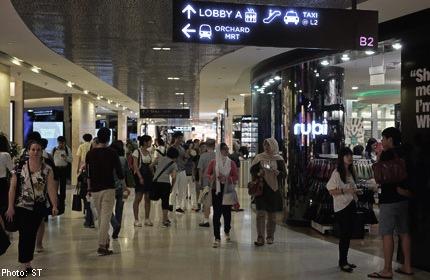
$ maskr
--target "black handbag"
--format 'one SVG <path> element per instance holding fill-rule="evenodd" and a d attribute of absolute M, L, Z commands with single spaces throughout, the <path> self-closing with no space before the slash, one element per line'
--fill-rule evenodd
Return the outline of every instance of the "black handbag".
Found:
<path fill-rule="evenodd" d="M 72 204 L 72 210 L 75 211 L 81 212 L 82 210 L 82 200 L 80 195 L 79 194 L 79 189 L 77 186 L 76 191 L 77 192 L 73 195 Z"/>

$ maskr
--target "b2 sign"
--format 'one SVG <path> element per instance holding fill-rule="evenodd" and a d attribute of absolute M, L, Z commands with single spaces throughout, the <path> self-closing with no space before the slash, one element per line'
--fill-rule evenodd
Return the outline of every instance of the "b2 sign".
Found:
<path fill-rule="evenodd" d="M 191 1 L 178 0 L 173 2 L 173 40 L 177 42 L 183 42 L 211 44 L 227 44 L 244 45 L 333 49 L 339 50 L 348 49 L 371 49 L 377 47 L 378 39 L 378 11 L 305 8 L 240 4 Z"/>

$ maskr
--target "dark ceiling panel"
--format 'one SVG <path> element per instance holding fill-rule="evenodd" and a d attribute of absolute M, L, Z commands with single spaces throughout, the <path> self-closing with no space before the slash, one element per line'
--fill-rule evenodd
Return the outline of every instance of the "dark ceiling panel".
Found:
<path fill-rule="evenodd" d="M 238 48 L 233 46 L 196 45 L 171 42 L 172 22 L 172 9 L 171 0 L 11 0 L 18 13 L 33 33 L 49 48 L 92 73 L 101 79 L 137 101 L 143 106 L 151 108 L 167 107 L 172 108 L 178 107 L 183 98 L 174 95 L 175 91 L 185 92 L 184 101 L 191 107 L 193 116 L 198 116 L 199 96 L 198 76 L 202 67 L 212 60 Z M 281 5 L 344 8 L 350 6 L 350 0 L 272 0 L 270 4 Z M 268 1 L 237 0 L 228 2 L 266 4 Z M 153 51 L 152 47 L 160 46 L 171 47 L 171 51 Z M 168 76 L 176 76 L 182 79 L 178 81 L 167 81 Z"/>

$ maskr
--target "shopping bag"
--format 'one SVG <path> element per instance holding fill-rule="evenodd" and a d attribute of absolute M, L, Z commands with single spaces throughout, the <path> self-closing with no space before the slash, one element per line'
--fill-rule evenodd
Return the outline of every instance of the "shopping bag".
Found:
<path fill-rule="evenodd" d="M 73 196 L 72 205 L 72 210 L 75 211 L 81 212 L 82 210 L 82 202 L 81 198 L 78 194 L 74 194 Z"/>

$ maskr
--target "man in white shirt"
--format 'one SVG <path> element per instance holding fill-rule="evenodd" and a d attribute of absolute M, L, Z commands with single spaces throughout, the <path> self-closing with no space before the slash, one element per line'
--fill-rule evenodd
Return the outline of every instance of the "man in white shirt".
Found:
<path fill-rule="evenodd" d="M 58 175 L 60 185 L 59 192 L 60 190 L 59 197 L 60 200 L 64 201 L 66 197 L 66 188 L 69 169 L 68 167 L 72 160 L 72 154 L 70 149 L 66 145 L 66 140 L 64 136 L 60 136 L 57 138 L 58 146 L 54 148 L 52 153 L 56 170 Z"/>
<path fill-rule="evenodd" d="M 84 134 L 83 137 L 84 143 L 81 144 L 78 148 L 76 156 L 78 157 L 78 165 L 77 174 L 80 174 L 80 172 L 85 166 L 86 155 L 91 148 L 92 135 L 87 133 L 88 134 Z"/>

